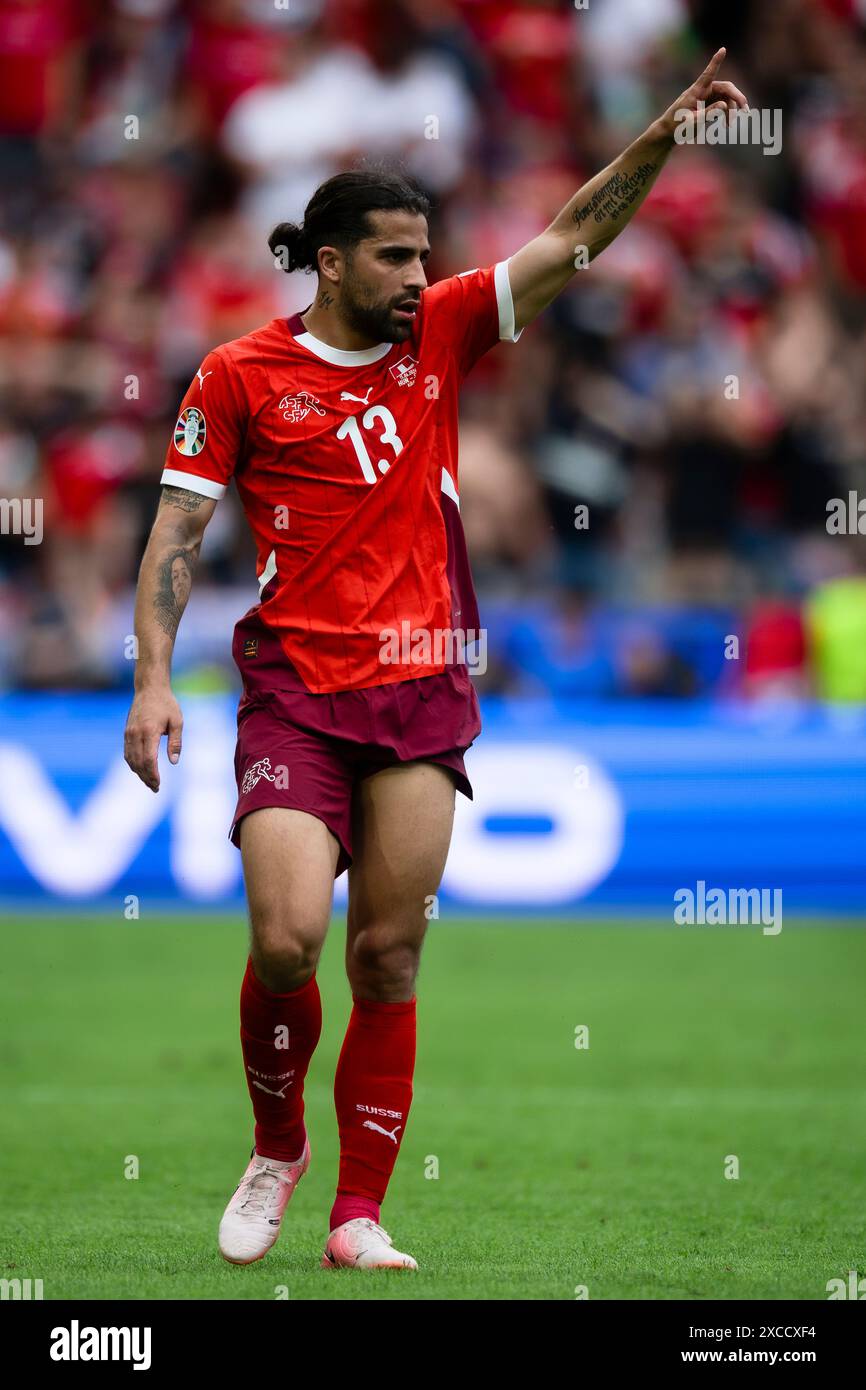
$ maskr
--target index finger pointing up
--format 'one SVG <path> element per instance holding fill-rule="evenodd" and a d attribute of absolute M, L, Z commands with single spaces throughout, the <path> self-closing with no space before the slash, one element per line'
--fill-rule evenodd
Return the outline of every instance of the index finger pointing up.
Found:
<path fill-rule="evenodd" d="M 707 80 L 712 81 L 722 64 L 726 56 L 726 48 L 722 47 L 713 56 L 703 74 L 701 80 Z"/>

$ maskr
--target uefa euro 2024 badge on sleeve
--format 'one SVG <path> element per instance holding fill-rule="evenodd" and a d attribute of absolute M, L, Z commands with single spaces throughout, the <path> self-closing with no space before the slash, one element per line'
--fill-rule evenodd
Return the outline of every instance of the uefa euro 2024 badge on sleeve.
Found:
<path fill-rule="evenodd" d="M 180 415 L 175 426 L 174 439 L 174 446 L 180 454 L 189 457 L 193 457 L 199 454 L 204 447 L 206 436 L 206 424 L 203 412 L 195 407 L 187 407 Z"/>

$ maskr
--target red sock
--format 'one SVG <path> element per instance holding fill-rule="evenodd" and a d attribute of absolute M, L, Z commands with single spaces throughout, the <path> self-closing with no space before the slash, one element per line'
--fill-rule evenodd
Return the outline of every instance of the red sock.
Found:
<path fill-rule="evenodd" d="M 288 1162 L 302 1155 L 306 1139 L 304 1123 L 303 1085 L 308 1066 L 320 1036 L 322 1019 L 321 1003 L 315 974 L 303 987 L 288 993 L 272 993 L 255 977 L 252 962 L 249 958 L 241 990 L 241 1041 L 247 1081 L 255 1118 L 255 1150 L 263 1156 Z"/>
<path fill-rule="evenodd" d="M 330 1230 L 355 1217 L 367 1216 L 378 1223 L 380 1209 L 405 1130 L 411 1099 L 416 1047 L 416 1001 L 385 1003 L 353 997 L 353 1007 L 335 1075 L 335 1099 L 341 1148 L 337 1196 L 331 1213 Z"/>

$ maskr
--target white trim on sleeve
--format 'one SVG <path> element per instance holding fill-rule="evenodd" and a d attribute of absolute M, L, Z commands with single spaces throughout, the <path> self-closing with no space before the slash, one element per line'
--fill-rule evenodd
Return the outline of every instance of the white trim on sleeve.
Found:
<path fill-rule="evenodd" d="M 515 316 L 513 298 L 508 269 L 509 261 L 503 261 L 496 264 L 494 272 L 494 281 L 499 314 L 500 339 L 515 342 L 519 339 L 523 331 L 515 332 Z"/>
<path fill-rule="evenodd" d="M 161 477 L 161 485 L 180 487 L 214 500 L 220 500 L 225 496 L 227 489 L 226 485 L 192 474 L 177 470 L 165 468 Z"/>

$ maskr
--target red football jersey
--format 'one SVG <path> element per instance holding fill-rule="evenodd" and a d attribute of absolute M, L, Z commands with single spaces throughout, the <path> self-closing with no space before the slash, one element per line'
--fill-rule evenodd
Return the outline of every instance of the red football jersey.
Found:
<path fill-rule="evenodd" d="M 423 292 L 410 339 L 358 351 L 337 350 L 308 334 L 300 317 L 278 319 L 207 354 L 184 399 L 161 481 L 219 499 L 233 476 L 257 546 L 261 622 L 278 637 L 287 661 L 287 682 L 295 672 L 309 691 L 323 693 L 358 689 L 436 674 L 454 657 L 451 635 L 465 633 L 469 642 L 478 638 L 478 618 L 459 515 L 457 449 L 459 384 L 477 360 L 500 339 L 517 340 L 507 262 L 440 281 Z"/>

